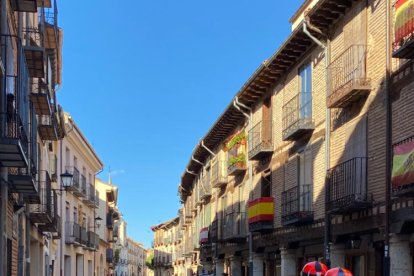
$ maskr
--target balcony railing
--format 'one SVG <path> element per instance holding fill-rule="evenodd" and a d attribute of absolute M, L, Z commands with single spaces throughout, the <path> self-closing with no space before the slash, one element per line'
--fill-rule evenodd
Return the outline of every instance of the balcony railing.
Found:
<path fill-rule="evenodd" d="M 6 97 L 7 102 L 2 104 L 7 105 L 7 114 L 0 114 L 1 119 L 6 122 L 6 126 L 5 130 L 0 137 L 0 161 L 3 167 L 18 167 L 22 168 L 28 166 L 29 145 L 28 136 L 28 118 L 24 107 L 27 106 L 28 82 L 29 72 L 23 51 L 22 44 L 19 38 L 11 35 L 0 35 L 2 46 L 2 50 L 6 56 L 7 62 L 14 65 L 7 68 L 5 85 Z"/>
<path fill-rule="evenodd" d="M 327 99 L 327 106 L 330 108 L 342 108 L 346 107 L 350 104 L 357 101 L 362 97 L 368 94 L 371 89 L 371 80 L 368 76 L 367 71 L 367 57 L 368 49 L 367 45 L 352 45 L 330 64 L 328 70 L 330 88 L 329 86 L 330 93 Z"/>
<path fill-rule="evenodd" d="M 231 212 L 233 213 L 226 214 L 223 227 L 225 240 L 229 242 L 234 242 L 236 243 L 245 241 L 248 232 L 247 228 L 247 224 L 246 213 L 242 212 Z"/>
<path fill-rule="evenodd" d="M 368 195 L 367 186 L 367 158 L 359 157 L 355 157 L 328 170 L 327 175 L 327 187 L 328 199 L 326 207 L 327 211 L 333 214 L 344 214 L 349 213 L 370 207 L 371 205 L 371 199 Z"/>
<path fill-rule="evenodd" d="M 228 180 L 227 177 L 227 173 L 226 162 L 224 161 L 217 161 L 213 163 L 211 170 L 211 183 L 212 187 L 217 188 L 221 187 L 227 184 Z"/>
<path fill-rule="evenodd" d="M 200 183 L 200 200 L 204 202 L 206 199 L 210 198 L 212 194 L 211 183 L 210 178 L 206 176 L 204 177 L 203 177 Z"/>
<path fill-rule="evenodd" d="M 80 178 L 81 180 L 81 188 L 83 195 L 87 196 L 88 191 L 87 190 L 88 187 L 87 186 L 86 178 L 82 173 Z"/>
<path fill-rule="evenodd" d="M 42 31 L 36 27 L 31 28 L 25 28 L 23 31 L 23 39 L 24 51 L 27 65 L 29 72 L 30 77 L 35 78 L 45 78 L 45 70 L 44 66 L 45 58 L 44 39 Z"/>
<path fill-rule="evenodd" d="M 86 185 L 86 177 L 85 180 L 85 195 L 83 199 L 84 203 L 91 207 L 96 207 L 97 205 L 96 191 L 94 186 L 90 183 L 87 183 Z"/>
<path fill-rule="evenodd" d="M 312 185 L 301 185 L 282 192 L 282 225 L 300 225 L 313 222 L 312 201 Z"/>
<path fill-rule="evenodd" d="M 87 246 L 88 242 L 88 237 L 86 228 L 81 226 L 80 229 L 80 241 L 81 245 L 86 246 Z"/>
<path fill-rule="evenodd" d="M 282 129 L 282 136 L 283 140 L 294 140 L 311 131 L 314 129 L 314 124 L 312 116 L 312 91 L 304 91 L 299 93 L 290 100 L 283 106 L 282 111 L 283 115 L 282 122 L 283 131 Z"/>
<path fill-rule="evenodd" d="M 74 195 L 78 197 L 83 197 L 84 195 L 83 190 L 82 192 L 82 187 L 81 183 L 79 170 L 75 167 L 73 169 L 73 176 L 72 185 L 70 188 Z"/>
<path fill-rule="evenodd" d="M 263 120 L 255 125 L 248 133 L 248 149 L 249 151 L 248 156 L 250 160 L 259 160 L 273 152 L 272 133 L 272 120 Z"/>
<path fill-rule="evenodd" d="M 51 180 L 47 171 L 40 171 L 37 177 L 38 184 L 40 188 L 40 199 L 39 203 L 33 204 L 29 204 L 30 220 L 34 223 L 51 223 L 53 218 L 52 215 L 52 199 Z"/>
<path fill-rule="evenodd" d="M 34 78 L 33 80 L 32 78 L 31 89 L 30 98 L 35 110 L 37 115 L 49 115 L 52 113 L 52 109 L 51 105 L 52 103 L 48 85 L 40 78 Z"/>
<path fill-rule="evenodd" d="M 99 247 L 99 235 L 96 233 L 92 231 L 88 231 L 87 234 L 88 241 L 87 242 L 87 247 L 91 249 L 92 250 L 97 250 Z"/>
<path fill-rule="evenodd" d="M 216 219 L 211 223 L 210 230 L 210 240 L 213 242 L 215 242 L 219 241 L 219 221 L 220 220 Z"/>
<path fill-rule="evenodd" d="M 66 222 L 65 225 L 65 241 L 67 244 L 71 244 L 80 245 L 81 243 L 81 226 L 75 222 Z"/>
<path fill-rule="evenodd" d="M 246 156 L 243 150 L 241 150 L 237 147 L 234 147 L 228 151 L 228 164 L 227 171 L 228 175 L 237 175 L 242 173 L 246 171 L 247 167 L 246 166 Z"/>

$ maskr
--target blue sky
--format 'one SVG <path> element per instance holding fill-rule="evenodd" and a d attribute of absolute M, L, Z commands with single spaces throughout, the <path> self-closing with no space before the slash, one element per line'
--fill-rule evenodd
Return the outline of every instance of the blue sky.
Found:
<path fill-rule="evenodd" d="M 183 0 L 179 1 L 166 0 L 152 1 L 129 0 L 117 1 L 104 0 L 100 1 L 71 0 L 59 2 L 59 24 L 64 30 L 63 67 L 63 84 L 58 93 L 59 101 L 75 120 L 104 163 L 106 169 L 98 176 L 104 180 L 108 180 L 108 169 L 111 168 L 113 182 L 120 187 L 118 204 L 128 223 L 128 235 L 149 247 L 152 239 L 151 226 L 174 217 L 180 205 L 177 190 L 181 175 L 197 142 L 202 138 L 236 93 L 262 61 L 270 57 L 287 37 L 290 31 L 289 18 L 304 0 L 279 1 L 275 0 L 250 1 L 246 0 L 208 1 Z"/>

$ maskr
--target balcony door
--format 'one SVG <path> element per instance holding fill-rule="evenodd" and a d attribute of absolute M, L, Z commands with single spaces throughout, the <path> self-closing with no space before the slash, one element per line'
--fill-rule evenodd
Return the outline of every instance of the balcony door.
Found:
<path fill-rule="evenodd" d="M 299 71 L 299 90 L 300 88 L 299 95 L 300 95 L 299 100 L 299 113 L 300 119 L 304 120 L 313 118 L 312 117 L 312 76 L 311 63 L 308 63 L 300 68 Z"/>
<path fill-rule="evenodd" d="M 299 205 L 300 211 L 311 211 L 312 203 L 312 187 L 313 181 L 312 174 L 313 166 L 312 157 L 312 153 L 310 149 L 307 149 L 299 153 L 299 175 L 298 173 L 299 179 Z"/>

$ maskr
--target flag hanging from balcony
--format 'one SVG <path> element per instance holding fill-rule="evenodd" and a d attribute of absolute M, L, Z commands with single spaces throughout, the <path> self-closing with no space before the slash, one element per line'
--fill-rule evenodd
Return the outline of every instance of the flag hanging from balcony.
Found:
<path fill-rule="evenodd" d="M 396 188 L 408 185 L 414 183 L 414 140 L 410 140 L 410 141 L 395 145 L 393 148 L 394 157 L 393 155 L 392 179 L 392 187 Z"/>
<path fill-rule="evenodd" d="M 204 228 L 203 227 L 200 231 L 200 239 L 199 241 L 200 245 L 208 243 L 208 227 Z"/>
<path fill-rule="evenodd" d="M 274 206 L 274 201 L 272 197 L 263 197 L 265 198 L 260 198 L 253 200 L 248 203 L 248 217 L 249 227 L 250 231 L 258 231 L 273 228 Z"/>
<path fill-rule="evenodd" d="M 395 43 L 399 43 L 403 42 L 406 38 L 412 34 L 414 30 L 414 0 L 397 0 L 395 4 L 395 19 L 394 23 Z"/>

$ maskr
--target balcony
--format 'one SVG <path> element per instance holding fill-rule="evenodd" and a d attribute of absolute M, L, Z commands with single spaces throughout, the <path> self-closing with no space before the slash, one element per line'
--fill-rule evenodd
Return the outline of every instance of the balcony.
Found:
<path fill-rule="evenodd" d="M 209 177 L 206 176 L 201 180 L 200 185 L 201 183 L 200 190 L 200 195 L 199 197 L 202 202 L 204 202 L 210 198 L 212 194 L 211 183 Z"/>
<path fill-rule="evenodd" d="M 412 8 L 412 4 L 408 1 L 402 0 L 396 0 L 394 6 L 394 12 L 395 16 L 394 25 L 394 49 L 393 56 L 394 58 L 413 59 L 414 57 L 414 39 L 413 41 L 414 26 L 412 23 L 412 19 L 414 15 L 414 12 Z"/>
<path fill-rule="evenodd" d="M 51 1 L 53 0 L 37 0 L 37 6 L 40 7 L 50 8 L 51 6 Z"/>
<path fill-rule="evenodd" d="M 247 230 L 247 226 L 246 213 L 242 212 L 231 212 L 233 213 L 226 214 L 222 230 L 224 234 L 224 238 L 227 242 L 234 243 L 241 243 L 246 241 L 246 237 L 248 232 Z"/>
<path fill-rule="evenodd" d="M 97 250 L 99 247 L 99 241 L 100 239 L 98 234 L 92 231 L 88 231 L 87 234 L 87 247 L 92 250 Z"/>
<path fill-rule="evenodd" d="M 220 188 L 224 186 L 228 183 L 227 175 L 226 162 L 224 161 L 217 161 L 212 164 L 211 173 L 211 184 L 213 188 Z"/>
<path fill-rule="evenodd" d="M 75 196 L 79 197 L 83 197 L 84 196 L 84 192 L 83 194 L 81 183 L 79 170 L 75 167 L 74 166 L 73 173 L 73 177 L 72 186 L 68 189 L 71 191 L 72 191 Z"/>
<path fill-rule="evenodd" d="M 248 203 L 248 216 L 249 230 L 252 232 L 258 232 L 273 229 L 274 211 L 274 201 L 273 197 L 264 197 L 253 200 Z"/>
<path fill-rule="evenodd" d="M 96 196 L 96 192 L 95 188 L 92 184 L 88 183 L 86 184 L 86 178 L 85 181 L 85 186 L 86 186 L 85 197 L 83 198 L 83 202 L 87 205 L 93 208 L 96 207 L 97 201 Z"/>
<path fill-rule="evenodd" d="M 49 167 L 50 177 L 52 182 L 57 182 L 58 180 L 57 170 L 58 160 L 56 155 L 54 154 L 50 154 L 49 161 Z"/>
<path fill-rule="evenodd" d="M 272 132 L 272 120 L 263 120 L 255 125 L 248 133 L 248 154 L 249 160 L 260 160 L 269 155 L 273 153 Z"/>
<path fill-rule="evenodd" d="M 201 246 L 206 245 L 212 242 L 210 240 L 209 237 L 209 228 L 207 227 L 200 229 L 199 238 L 199 243 Z"/>
<path fill-rule="evenodd" d="M 88 238 L 87 231 L 85 227 L 81 226 L 80 229 L 80 244 L 83 246 L 87 246 L 88 242 Z"/>
<path fill-rule="evenodd" d="M 52 115 L 51 98 L 48 85 L 40 78 L 37 79 L 32 79 L 30 98 L 31 102 L 32 102 L 37 115 Z"/>
<path fill-rule="evenodd" d="M 57 131 L 57 122 L 56 113 L 52 112 L 52 114 L 50 115 L 44 115 L 38 116 L 38 128 L 39 134 L 42 140 L 47 141 L 56 141 L 59 139 Z"/>
<path fill-rule="evenodd" d="M 4 114 L 2 119 L 6 121 L 6 128 L 0 136 L 0 164 L 4 167 L 8 167 L 27 168 L 29 156 L 29 143 L 27 134 L 28 126 L 26 115 L 19 112 L 15 107 L 27 104 L 25 100 L 27 93 L 28 73 L 20 40 L 16 37 L 8 35 L 0 35 L 2 42 L 3 51 L 10 54 L 6 55 L 10 62 L 4 66 L 10 64 L 20 64 L 20 70 L 19 74 L 6 76 L 6 85 L 5 90 L 7 94 L 6 99 L 7 103 L 7 114 Z M 15 68 L 3 68 L 12 75 Z"/>
<path fill-rule="evenodd" d="M 282 121 L 282 139 L 285 141 L 291 140 L 295 140 L 308 133 L 314 130 L 314 123 L 312 117 L 312 94 L 311 90 L 306 92 L 300 92 L 285 104 L 282 109 L 283 116 Z"/>
<path fill-rule="evenodd" d="M 13 10 L 13 11 L 20 12 L 36 13 L 37 11 L 37 0 L 12 0 L 11 2 L 11 6 Z"/>
<path fill-rule="evenodd" d="M 106 225 L 108 229 L 113 229 L 114 226 L 113 211 L 110 210 L 107 214 Z"/>
<path fill-rule="evenodd" d="M 228 151 L 228 155 L 227 174 L 235 176 L 245 172 L 246 170 L 246 143 L 245 134 L 243 130 L 237 134 L 233 135 L 230 140 L 226 144 L 225 146 Z"/>
<path fill-rule="evenodd" d="M 346 214 L 365 209 L 371 206 L 371 200 L 368 196 L 367 189 L 367 158 L 357 157 L 342 163 L 328 170 L 327 175 L 327 191 L 328 199 L 326 205 L 327 212 L 334 214 Z"/>
<path fill-rule="evenodd" d="M 367 71 L 367 57 L 368 49 L 367 45 L 352 45 L 330 64 L 328 68 L 329 88 L 330 93 L 327 98 L 327 106 L 330 108 L 344 108 L 353 103 L 358 101 L 361 97 L 365 97 L 371 90 L 371 80 L 368 76 Z"/>
<path fill-rule="evenodd" d="M 65 240 L 66 244 L 70 244 L 79 245 L 81 244 L 81 226 L 75 222 L 66 222 L 65 225 Z"/>
<path fill-rule="evenodd" d="M 52 223 L 53 218 L 52 199 L 51 181 L 49 175 L 48 171 L 40 171 L 38 175 L 38 181 L 40 189 L 39 193 L 40 197 L 39 203 L 35 204 L 29 204 L 30 219 L 32 223 L 39 223 L 43 224 Z"/>
<path fill-rule="evenodd" d="M 42 35 L 40 28 L 31 27 L 33 28 L 27 28 L 23 30 L 24 40 L 23 38 L 24 46 L 23 47 L 27 65 L 29 72 L 30 77 L 35 78 L 45 78 L 44 63 L 45 59 L 44 58 L 45 54 Z"/>
<path fill-rule="evenodd" d="M 210 240 L 213 242 L 218 242 L 220 239 L 219 231 L 220 227 L 219 219 L 215 219 L 212 223 L 210 227 Z"/>
<path fill-rule="evenodd" d="M 59 215 L 55 214 L 53 217 L 52 222 L 50 223 L 43 224 L 38 226 L 39 230 L 44 233 L 45 232 L 51 233 L 54 240 L 55 239 L 60 239 L 61 237 L 62 232 L 61 229 L 61 223 L 62 223 L 61 219 Z"/>
<path fill-rule="evenodd" d="M 312 201 L 312 185 L 300 185 L 283 192 L 282 195 L 282 223 L 284 226 L 293 225 L 297 226 L 307 224 L 313 222 Z"/>

